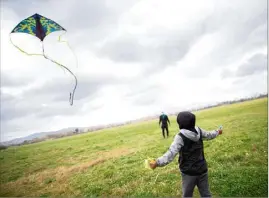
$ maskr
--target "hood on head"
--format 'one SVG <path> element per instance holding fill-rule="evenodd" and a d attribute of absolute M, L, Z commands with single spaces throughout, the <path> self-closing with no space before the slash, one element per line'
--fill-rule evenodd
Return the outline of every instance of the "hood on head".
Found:
<path fill-rule="evenodd" d="M 200 138 L 200 133 L 197 132 L 199 128 L 195 127 L 196 120 L 196 116 L 193 113 L 186 111 L 183 112 L 180 112 L 177 117 L 177 122 L 179 126 L 180 130 L 181 133 L 185 136 L 193 141 L 198 141 Z"/>
<path fill-rule="evenodd" d="M 177 122 L 179 126 L 180 129 L 185 129 L 190 130 L 194 132 L 196 132 L 195 127 L 196 118 L 195 115 L 190 112 L 186 111 L 182 112 L 180 112 L 177 117 Z M 194 129 L 195 131 L 192 130 Z"/>

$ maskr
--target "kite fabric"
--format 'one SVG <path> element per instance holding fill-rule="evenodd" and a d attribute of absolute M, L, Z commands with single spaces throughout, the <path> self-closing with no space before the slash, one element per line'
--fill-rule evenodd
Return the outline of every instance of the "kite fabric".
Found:
<path fill-rule="evenodd" d="M 33 55 L 42 56 L 47 59 L 61 67 L 67 70 L 75 79 L 75 85 L 73 90 L 72 93 L 70 92 L 69 100 L 71 107 L 73 104 L 74 95 L 77 85 L 77 79 L 73 72 L 70 69 L 54 60 L 48 57 L 45 53 L 44 46 L 44 42 L 43 42 L 46 36 L 51 33 L 57 31 L 64 31 L 64 34 L 67 32 L 64 28 L 54 21 L 38 14 L 35 14 L 23 20 L 11 31 L 10 36 L 10 40 L 13 45 L 22 52 L 26 54 L 27 55 L 31 56 Z M 36 37 L 41 40 L 42 46 L 42 54 L 31 54 L 26 52 L 20 48 L 12 42 L 11 35 L 13 33 L 26 33 L 32 35 Z M 60 35 L 58 41 L 61 42 L 65 42 L 71 50 L 74 53 L 67 41 L 62 41 L 61 38 L 62 35 Z M 76 65 L 77 63 L 77 58 L 76 60 Z"/>
<path fill-rule="evenodd" d="M 150 158 L 149 158 L 145 160 L 145 168 L 150 169 L 152 170 L 150 166 L 150 162 L 155 161 L 154 159 Z"/>

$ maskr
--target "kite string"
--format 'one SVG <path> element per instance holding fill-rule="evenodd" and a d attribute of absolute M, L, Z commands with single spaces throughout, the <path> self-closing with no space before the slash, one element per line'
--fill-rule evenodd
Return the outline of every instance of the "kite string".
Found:
<path fill-rule="evenodd" d="M 74 51 L 69 44 L 68 41 L 65 41 L 61 40 L 61 38 L 65 33 L 66 35 L 66 31 L 63 31 L 65 32 L 58 37 L 58 42 L 65 43 L 66 43 L 69 48 L 72 52 L 75 58 L 76 62 L 76 66 L 78 69 L 78 60 L 76 54 L 75 55 Z"/>
<path fill-rule="evenodd" d="M 70 91 L 69 102 L 70 100 L 70 105 L 73 105 L 74 94 L 77 86 L 77 79 L 73 72 L 68 68 L 60 63 L 59 63 L 52 59 L 48 57 L 45 53 L 44 47 L 44 43 L 42 41 L 42 49 L 44 58 L 45 58 L 58 65 L 62 67 L 68 71 L 69 71 L 71 75 L 75 78 L 75 84 L 72 94 Z"/>

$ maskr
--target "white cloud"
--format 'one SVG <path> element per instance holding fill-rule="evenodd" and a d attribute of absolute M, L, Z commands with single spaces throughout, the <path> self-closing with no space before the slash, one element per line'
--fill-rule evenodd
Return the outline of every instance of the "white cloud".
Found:
<path fill-rule="evenodd" d="M 44 1 L 40 2 L 28 0 L 26 9 L 21 9 L 16 2 L 7 1 L 2 5 L 1 22 L 1 141 L 27 135 L 33 132 L 55 130 L 66 127 L 99 125 L 114 122 L 124 121 L 158 113 L 162 111 L 168 112 L 246 96 L 267 91 L 267 71 L 262 69 L 264 63 L 258 58 L 251 62 L 251 58 L 258 54 L 267 54 L 267 9 L 265 0 L 255 1 L 240 0 L 234 1 L 221 0 L 217 2 L 212 0 L 198 1 L 178 1 L 174 0 L 164 1 L 149 0 L 143 1 L 128 1 L 120 0 L 112 3 L 108 0 L 92 1 Z M 69 93 L 73 87 L 74 80 L 68 72 L 64 73 L 61 68 L 42 57 L 26 56 L 9 43 L 9 33 L 20 21 L 36 12 L 55 20 L 69 31 L 62 38 L 68 40 L 78 60 L 78 69 L 75 65 L 76 60 L 71 51 L 65 43 L 58 43 L 59 32 L 52 33 L 45 40 L 45 50 L 50 57 L 69 67 L 76 75 L 78 79 L 78 85 L 73 106 L 69 106 L 68 99 Z M 28 52 L 41 52 L 40 42 L 35 37 L 24 34 L 14 34 L 11 39 Z M 251 66 L 259 63 L 259 68 Z M 62 12 L 57 12 L 60 5 Z M 243 65 L 249 61 L 249 65 Z"/>

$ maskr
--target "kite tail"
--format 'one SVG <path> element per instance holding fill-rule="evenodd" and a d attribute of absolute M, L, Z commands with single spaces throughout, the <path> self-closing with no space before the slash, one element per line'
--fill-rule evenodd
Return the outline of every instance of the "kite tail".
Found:
<path fill-rule="evenodd" d="M 44 52 L 43 54 L 29 53 L 25 51 L 13 43 L 12 39 L 11 38 L 11 32 L 10 34 L 9 37 L 10 35 L 10 40 L 11 44 L 15 47 L 20 51 L 25 54 L 29 56 L 44 56 Z M 65 70 L 62 68 L 64 72 L 65 74 Z M 41 40 L 42 44 L 43 46 L 43 43 Z"/>
<path fill-rule="evenodd" d="M 14 44 L 11 38 L 11 32 L 10 34 L 10 40 L 11 44 L 15 47 L 20 51 L 25 54 L 29 56 L 42 56 L 47 59 L 56 64 L 60 66 L 63 70 L 65 73 L 65 69 L 64 71 L 65 68 L 69 73 L 70 71 L 70 73 L 75 79 L 75 85 L 73 90 L 72 93 L 70 92 L 69 100 L 71 107 L 73 104 L 74 95 L 77 85 L 77 79 L 73 72 L 65 66 L 59 63 L 54 60 L 50 59 L 46 54 L 45 56 L 44 49 L 44 44 L 41 40 L 42 44 L 42 48 L 43 54 L 37 54 L 33 53 L 33 54 L 27 52 L 21 49 L 21 48 Z M 59 39 L 60 41 L 60 36 Z"/>
<path fill-rule="evenodd" d="M 74 95 L 77 85 L 77 79 L 73 72 L 68 68 L 60 63 L 56 62 L 57 61 L 50 59 L 46 54 L 45 56 L 44 47 L 43 41 L 42 44 L 43 56 L 47 59 L 65 69 L 69 72 L 70 72 L 70 73 L 75 79 L 75 85 L 73 89 L 72 93 L 70 92 L 69 100 L 71 107 L 73 104 Z"/>
<path fill-rule="evenodd" d="M 15 47 L 20 51 L 25 54 L 29 56 L 35 56 L 33 55 L 39 56 L 43 56 L 43 54 L 34 54 L 36 53 L 31 54 L 21 49 L 21 48 L 14 44 L 11 38 L 11 32 L 10 35 L 9 34 L 11 44 Z"/>
<path fill-rule="evenodd" d="M 66 35 L 66 31 L 58 37 L 58 42 L 66 43 L 69 48 L 72 52 L 76 60 L 76 66 L 78 69 L 78 60 L 76 54 L 75 55 L 74 51 L 69 44 L 68 41 L 65 41 L 61 40 L 61 38 L 65 33 Z"/>

